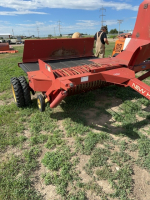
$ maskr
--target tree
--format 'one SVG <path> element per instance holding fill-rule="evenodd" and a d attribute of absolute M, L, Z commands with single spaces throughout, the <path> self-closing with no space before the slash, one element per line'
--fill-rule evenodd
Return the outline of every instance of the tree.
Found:
<path fill-rule="evenodd" d="M 107 27 L 106 32 L 107 35 L 108 33 L 108 28 L 106 24 L 106 29 Z"/>
<path fill-rule="evenodd" d="M 109 33 L 112 34 L 117 34 L 118 32 L 116 28 L 115 29 L 111 29 Z"/>

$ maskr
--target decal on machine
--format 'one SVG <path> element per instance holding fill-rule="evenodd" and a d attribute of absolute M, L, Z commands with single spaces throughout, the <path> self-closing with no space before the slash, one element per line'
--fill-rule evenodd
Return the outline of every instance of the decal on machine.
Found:
<path fill-rule="evenodd" d="M 142 94 L 149 99 L 150 99 L 150 93 L 148 92 L 146 92 L 148 91 L 144 89 L 138 85 L 137 86 L 134 82 L 132 85 L 132 88 L 136 90 Z"/>
<path fill-rule="evenodd" d="M 145 90 L 139 86 L 134 83 L 133 82 L 132 87 L 138 91 L 143 94 L 145 94 L 146 90 Z"/>
<path fill-rule="evenodd" d="M 88 81 L 89 77 L 90 76 L 85 76 L 87 77 L 81 77 L 81 82 L 85 82 Z"/>
<path fill-rule="evenodd" d="M 116 73 L 112 75 L 116 76 L 119 76 L 121 74 L 119 73 Z"/>

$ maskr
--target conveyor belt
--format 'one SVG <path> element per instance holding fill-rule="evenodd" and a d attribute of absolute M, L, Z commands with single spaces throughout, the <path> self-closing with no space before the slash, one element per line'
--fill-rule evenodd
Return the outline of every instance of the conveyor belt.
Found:
<path fill-rule="evenodd" d="M 53 70 L 65 68 L 80 66 L 85 65 L 93 64 L 93 62 L 89 60 L 94 59 L 96 58 L 94 57 L 89 57 L 87 58 L 80 58 L 70 59 L 50 61 L 45 61 L 45 63 L 49 64 L 52 68 Z M 22 63 L 18 65 L 23 69 L 24 73 L 25 72 L 38 71 L 39 69 L 39 63 L 37 62 L 35 63 Z"/>

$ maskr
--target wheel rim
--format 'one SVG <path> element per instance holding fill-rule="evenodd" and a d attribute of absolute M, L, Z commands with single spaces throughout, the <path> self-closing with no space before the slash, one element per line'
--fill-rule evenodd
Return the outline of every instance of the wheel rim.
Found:
<path fill-rule="evenodd" d="M 11 85 L 13 94 L 13 96 L 16 103 L 16 97 L 13 85 Z"/>
<path fill-rule="evenodd" d="M 38 104 L 38 108 L 41 109 L 41 103 L 39 99 L 37 101 Z"/>

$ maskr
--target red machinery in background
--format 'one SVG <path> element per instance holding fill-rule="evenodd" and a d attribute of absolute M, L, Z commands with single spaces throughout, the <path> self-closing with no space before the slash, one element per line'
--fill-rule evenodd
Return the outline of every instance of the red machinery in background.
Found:
<path fill-rule="evenodd" d="M 131 33 L 123 33 L 119 35 L 115 38 L 118 38 L 115 43 L 115 44 L 112 54 L 113 57 L 117 56 L 118 54 L 125 50 L 127 46 L 131 39 L 132 35 Z"/>
<path fill-rule="evenodd" d="M 57 106 L 67 95 L 72 95 L 94 89 L 105 85 L 114 84 L 126 87 L 128 86 L 132 88 L 148 99 L 150 99 L 150 87 L 141 81 L 150 76 L 150 71 L 145 71 L 145 74 L 136 79 L 134 73 L 150 69 L 150 61 L 144 61 L 150 57 L 150 0 L 145 0 L 140 5 L 136 22 L 132 37 L 125 50 L 115 57 L 110 58 L 98 59 L 93 56 L 93 50 L 94 38 L 84 38 L 62 39 L 32 40 L 26 40 L 24 46 L 23 62 L 18 64 L 28 75 L 29 85 L 28 84 L 24 77 L 14 78 L 11 79 L 12 89 L 15 101 L 18 107 L 29 105 L 31 101 L 30 90 L 33 92 L 40 91 L 44 95 L 38 95 L 37 100 L 38 106 L 41 111 L 45 111 L 45 103 L 50 101 L 50 107 L 53 108 Z"/>
<path fill-rule="evenodd" d="M 9 48 L 9 44 L 7 43 L 0 43 L 0 54 L 7 53 L 16 53 L 19 51 L 17 50 L 11 49 Z"/>

